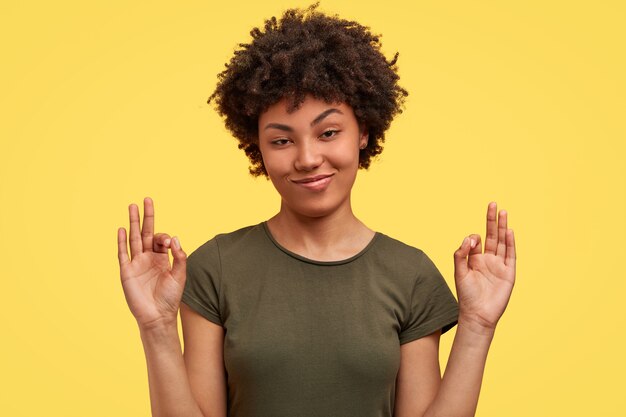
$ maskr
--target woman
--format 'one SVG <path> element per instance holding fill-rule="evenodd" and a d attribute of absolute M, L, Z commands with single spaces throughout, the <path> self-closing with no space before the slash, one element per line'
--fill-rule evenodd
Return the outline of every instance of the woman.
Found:
<path fill-rule="evenodd" d="M 395 59 L 388 63 L 381 53 L 379 40 L 360 24 L 317 13 L 315 5 L 304 11 L 288 10 L 279 21 L 272 17 L 263 30 L 253 29 L 253 41 L 236 52 L 211 97 L 251 162 L 251 174 L 268 176 L 282 198 L 279 212 L 267 221 L 210 239 L 187 258 L 177 238 L 164 233 L 154 234 L 154 208 L 151 199 L 144 199 L 144 219 L 141 228 L 137 205 L 130 204 L 130 259 L 128 254 L 125 228 L 118 229 L 118 248 L 122 282 L 127 302 L 139 326 L 147 360 L 152 410 L 154 416 L 471 416 L 475 413 L 486 357 L 497 323 L 508 302 L 515 279 L 515 249 L 513 231 L 507 228 L 507 214 L 490 202 L 487 212 L 487 230 L 484 254 L 478 233 L 466 237 L 454 255 L 458 305 L 436 267 L 423 252 L 366 227 L 352 212 L 350 197 L 358 168 L 368 168 L 371 158 L 381 152 L 385 130 L 399 111 L 407 92 L 397 85 Z M 443 380 L 439 368 L 438 351 L 440 335 L 459 323 Z M 180 308 L 186 351 L 182 354 L 176 320 Z M 170 268 L 168 250 L 174 259 Z"/>

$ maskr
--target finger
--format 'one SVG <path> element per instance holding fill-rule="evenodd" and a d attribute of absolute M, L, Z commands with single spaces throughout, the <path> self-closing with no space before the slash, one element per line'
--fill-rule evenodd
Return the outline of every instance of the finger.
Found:
<path fill-rule="evenodd" d="M 467 257 L 469 253 L 470 249 L 470 238 L 466 237 L 463 241 L 461 245 L 454 253 L 455 277 L 461 277 L 465 276 L 468 272 Z"/>
<path fill-rule="evenodd" d="M 168 253 L 171 243 L 171 238 L 168 234 L 164 233 L 159 233 L 154 235 L 153 244 L 153 251 L 159 253 Z"/>
<path fill-rule="evenodd" d="M 485 253 L 496 254 L 497 246 L 497 229 L 496 216 L 497 206 L 496 202 L 490 202 L 488 205 L 487 213 L 486 228 Z"/>
<path fill-rule="evenodd" d="M 482 247 L 481 236 L 478 234 L 471 234 L 470 236 L 469 234 L 470 242 L 470 248 L 469 255 L 482 254 Z"/>
<path fill-rule="evenodd" d="M 117 238 L 118 242 L 118 258 L 120 267 L 130 262 L 129 258 L 126 237 L 126 232 L 124 228 L 118 228 Z"/>
<path fill-rule="evenodd" d="M 140 234 L 139 217 L 139 212 L 138 207 L 134 204 L 129 205 L 130 231 L 130 235 L 129 239 L 130 241 L 131 259 L 138 255 L 142 253 L 143 249 L 142 246 L 142 242 Z"/>
<path fill-rule="evenodd" d="M 508 229 L 506 236 L 506 253 L 505 264 L 508 266 L 515 266 L 516 260 L 516 252 L 515 245 L 514 234 L 512 229 Z"/>
<path fill-rule="evenodd" d="M 506 239 L 507 223 L 507 219 L 508 213 L 504 210 L 500 210 L 498 218 L 498 239 L 497 246 L 496 255 L 500 257 L 504 260 L 506 253 Z"/>
<path fill-rule="evenodd" d="M 181 249 L 180 243 L 177 237 L 173 237 L 171 240 L 171 249 L 173 258 L 172 271 L 172 276 L 182 285 L 184 285 L 186 278 L 186 261 L 187 257 L 185 252 Z"/>
<path fill-rule="evenodd" d="M 470 246 L 469 251 L 468 263 L 468 267 L 471 268 L 475 267 L 476 257 L 473 255 L 478 255 L 482 254 L 482 248 L 481 239 L 480 235 L 476 234 L 471 234 L 468 236 L 470 241 L 469 246 Z"/>
<path fill-rule="evenodd" d="M 152 251 L 153 247 L 154 223 L 154 207 L 152 199 L 147 196 L 144 200 L 144 215 L 142 229 L 141 233 L 142 237 L 142 244 L 145 251 Z"/>

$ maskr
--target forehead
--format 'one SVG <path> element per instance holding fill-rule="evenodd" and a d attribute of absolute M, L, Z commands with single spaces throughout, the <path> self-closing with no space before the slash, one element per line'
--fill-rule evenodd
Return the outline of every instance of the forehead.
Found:
<path fill-rule="evenodd" d="M 289 120 L 294 121 L 300 120 L 304 122 L 310 122 L 322 113 L 330 109 L 336 109 L 340 111 L 331 113 L 343 117 L 353 116 L 352 108 L 346 103 L 342 102 L 330 102 L 307 95 L 298 108 L 290 112 L 288 110 L 289 102 L 287 98 L 282 99 L 270 106 L 263 112 L 259 116 L 259 124 L 264 122 L 280 120 L 285 121 Z"/>

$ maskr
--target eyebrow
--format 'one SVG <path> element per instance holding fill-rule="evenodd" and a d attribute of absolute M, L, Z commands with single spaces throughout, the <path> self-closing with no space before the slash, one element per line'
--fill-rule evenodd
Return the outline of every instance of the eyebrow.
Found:
<path fill-rule="evenodd" d="M 330 108 L 319 114 L 310 124 L 311 128 L 312 127 L 321 122 L 325 118 L 331 114 L 336 113 L 344 115 L 338 108 Z M 268 123 L 263 130 L 265 130 L 269 128 L 273 128 L 289 132 L 293 132 L 293 128 L 287 125 L 276 123 Z"/>

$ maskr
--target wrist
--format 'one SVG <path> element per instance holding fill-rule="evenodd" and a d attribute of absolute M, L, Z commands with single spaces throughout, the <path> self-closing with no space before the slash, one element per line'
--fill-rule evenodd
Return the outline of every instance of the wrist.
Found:
<path fill-rule="evenodd" d="M 173 330 L 177 331 L 178 325 L 176 316 L 168 318 L 161 318 L 153 320 L 143 323 L 137 323 L 141 334 L 157 334 L 167 332 Z"/>
<path fill-rule="evenodd" d="M 494 336 L 496 327 L 496 323 L 487 323 L 479 318 L 470 316 L 468 315 L 460 314 L 458 320 L 458 327 L 480 336 L 490 337 Z"/>
<path fill-rule="evenodd" d="M 178 352 L 181 348 L 178 330 L 176 323 L 170 324 L 163 323 L 159 325 L 154 325 L 147 327 L 140 327 L 140 337 L 145 350 L 152 352 L 156 351 L 163 352 Z"/>

